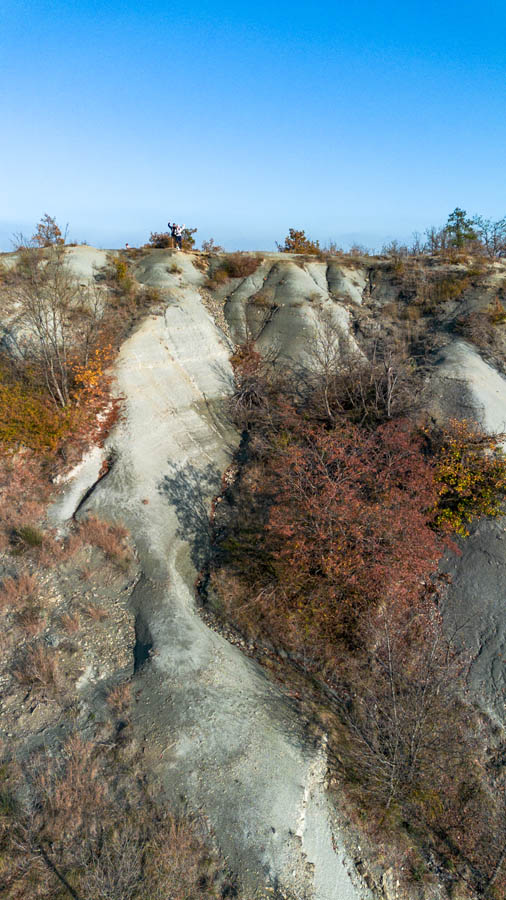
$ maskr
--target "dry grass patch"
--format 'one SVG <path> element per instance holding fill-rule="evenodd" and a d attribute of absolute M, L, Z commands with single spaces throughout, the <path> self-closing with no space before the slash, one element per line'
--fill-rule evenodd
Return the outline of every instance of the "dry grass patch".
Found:
<path fill-rule="evenodd" d="M 118 775 L 121 767 L 110 765 L 114 760 L 104 748 L 75 736 L 69 739 L 55 758 L 43 753 L 32 755 L 27 766 L 5 765 L 0 788 L 0 895 L 8 900 L 18 900 L 38 897 L 47 900 L 61 900 L 65 897 L 117 900 L 186 900 L 199 900 L 238 895 L 224 863 L 210 844 L 203 823 L 175 817 L 168 812 L 168 798 L 161 796 L 158 788 L 156 801 L 142 780 L 129 769 L 122 782 Z"/>
<path fill-rule="evenodd" d="M 94 622 L 101 622 L 105 620 L 109 617 L 109 614 L 104 608 L 92 603 L 90 603 L 83 607 L 83 613 Z"/>
<path fill-rule="evenodd" d="M 81 627 L 81 622 L 79 614 L 76 610 L 72 613 L 63 613 L 60 617 L 60 624 L 62 628 L 66 633 L 70 634 L 74 634 L 80 631 Z"/>
<path fill-rule="evenodd" d="M 38 637 L 45 628 L 45 621 L 42 610 L 35 605 L 28 606 L 20 612 L 16 614 L 16 622 L 23 631 L 32 637 Z"/>
<path fill-rule="evenodd" d="M 57 657 L 50 648 L 40 642 L 36 642 L 24 648 L 21 652 L 12 669 L 12 674 L 17 682 L 24 687 L 50 693 L 58 691 L 61 681 Z"/>
<path fill-rule="evenodd" d="M 122 526 L 105 522 L 94 516 L 89 516 L 79 527 L 79 534 L 83 541 L 99 548 L 107 559 L 120 568 L 126 568 L 132 559 L 132 553 L 127 541 L 128 531 Z"/>
<path fill-rule="evenodd" d="M 131 702 L 131 683 L 125 682 L 114 686 L 107 695 L 107 703 L 110 708 L 117 716 L 125 713 L 129 707 Z"/>
<path fill-rule="evenodd" d="M 15 577 L 8 576 L 4 578 L 0 586 L 0 610 L 19 610 L 28 604 L 32 604 L 38 596 L 39 592 L 39 583 L 36 575 L 25 574 L 21 574 Z"/>

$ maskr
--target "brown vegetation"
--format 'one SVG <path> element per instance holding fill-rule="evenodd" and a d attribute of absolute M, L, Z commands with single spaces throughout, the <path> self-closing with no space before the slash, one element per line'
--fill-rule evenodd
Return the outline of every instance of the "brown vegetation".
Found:
<path fill-rule="evenodd" d="M 4 764 L 1 771 L 0 800 L 0 896 L 8 900 L 36 897 L 58 900 L 68 897 L 80 900 L 97 900 L 100 896 L 112 900 L 138 900 L 142 898 L 184 900 L 189 897 L 199 900 L 232 890 L 232 885 L 222 861 L 212 847 L 201 823 L 175 816 L 167 811 L 168 799 L 160 797 L 155 801 L 134 769 L 125 770 L 120 758 L 91 743 L 72 735 L 55 758 L 36 753 L 23 765 Z"/>
<path fill-rule="evenodd" d="M 108 560 L 121 567 L 127 567 L 132 558 L 132 553 L 127 541 L 128 532 L 123 526 L 110 524 L 101 520 L 95 516 L 88 516 L 79 526 L 79 535 L 84 542 L 98 547 Z"/>
<path fill-rule="evenodd" d="M 17 577 L 6 576 L 0 584 L 0 610 L 6 610 L 23 608 L 26 604 L 31 603 L 37 598 L 39 591 L 39 584 L 36 576 L 24 573 L 20 573 Z"/>
<path fill-rule="evenodd" d="M 261 263 L 261 258 L 238 252 L 230 254 L 227 254 L 220 260 L 218 265 L 212 265 L 207 281 L 206 286 L 212 290 L 225 283 L 232 278 L 245 278 L 253 274 L 257 269 Z"/>
<path fill-rule="evenodd" d="M 322 251 L 319 242 L 310 240 L 306 235 L 304 230 L 290 228 L 288 236 L 286 237 L 283 245 L 277 244 L 278 250 L 285 253 L 305 254 L 311 256 L 322 256 Z"/>
<path fill-rule="evenodd" d="M 464 880 L 476 891 L 499 897 L 506 887 L 506 802 L 501 770 L 489 764 L 491 731 L 469 701 L 465 681 L 466 665 L 444 638 L 437 606 L 445 583 L 434 575 L 444 544 L 441 527 L 459 532 L 462 519 L 493 513 L 504 494 L 504 458 L 490 453 L 490 442 L 463 423 L 448 437 L 419 430 L 413 422 L 396 416 L 404 407 L 387 401 L 375 360 L 369 361 L 371 390 L 354 389 L 356 379 L 343 376 L 335 359 L 321 347 L 316 379 L 299 392 L 296 379 L 285 379 L 281 392 L 251 341 L 233 356 L 238 387 L 230 409 L 246 432 L 237 481 L 215 508 L 215 545 L 210 577 L 213 604 L 246 635 L 279 648 L 288 668 L 304 675 L 311 690 L 318 690 L 336 776 L 368 820 L 368 827 L 390 835 L 390 842 L 409 842 L 427 868 L 436 860 L 449 882 Z M 405 359 L 407 397 L 411 391 L 409 359 Z"/>
<path fill-rule="evenodd" d="M 207 253 L 220 253 L 224 252 L 224 248 L 220 245 L 216 243 L 213 238 L 208 239 L 202 242 L 202 252 Z"/>
<path fill-rule="evenodd" d="M 58 660 L 53 649 L 42 642 L 36 642 L 27 645 L 20 651 L 12 669 L 12 675 L 20 685 L 34 691 L 40 691 L 48 696 L 59 690 L 60 681 Z"/>
<path fill-rule="evenodd" d="M 506 308 L 497 296 L 485 309 L 473 311 L 466 315 L 459 316 L 456 321 L 456 330 L 466 338 L 476 344 L 480 349 L 494 351 L 504 330 L 500 327 L 506 324 Z"/>
<path fill-rule="evenodd" d="M 112 711 L 117 715 L 125 714 L 131 703 L 131 683 L 125 682 L 114 686 L 109 692 L 107 696 L 107 702 Z"/>

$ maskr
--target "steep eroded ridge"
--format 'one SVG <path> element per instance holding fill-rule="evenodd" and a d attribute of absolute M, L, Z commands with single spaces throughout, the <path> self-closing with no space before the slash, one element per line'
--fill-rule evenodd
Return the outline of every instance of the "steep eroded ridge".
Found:
<path fill-rule="evenodd" d="M 185 256 L 183 278 L 167 274 L 166 258 L 155 255 L 140 262 L 138 277 L 170 288 L 170 299 L 163 315 L 149 316 L 123 345 L 116 367 L 118 391 L 125 397 L 124 418 L 109 441 L 115 455 L 115 467 L 93 492 L 81 512 L 93 510 L 107 519 L 120 520 L 129 528 L 136 544 L 143 575 L 132 597 L 137 623 L 138 659 L 133 727 L 149 764 L 173 795 L 185 797 L 190 807 L 205 812 L 220 845 L 248 889 L 254 892 L 269 884 L 299 898 L 307 896 L 320 900 L 356 900 L 369 896 L 344 853 L 337 823 L 325 794 L 325 751 L 308 744 L 290 702 L 256 664 L 206 626 L 195 612 L 194 581 L 207 553 L 209 507 L 239 437 L 221 417 L 218 403 L 232 388 L 231 347 L 207 312 L 197 289 L 203 278 Z M 68 512 L 64 499 L 59 508 Z"/>

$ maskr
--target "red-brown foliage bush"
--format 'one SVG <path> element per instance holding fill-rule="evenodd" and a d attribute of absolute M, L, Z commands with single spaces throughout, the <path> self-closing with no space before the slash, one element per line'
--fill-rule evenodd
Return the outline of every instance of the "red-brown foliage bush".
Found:
<path fill-rule="evenodd" d="M 256 601 L 247 604 L 246 621 L 260 617 L 270 634 L 290 649 L 307 653 L 321 661 L 332 657 L 336 640 L 357 640 L 359 620 L 365 609 L 383 603 L 412 604 L 436 566 L 441 550 L 430 519 L 435 497 L 432 468 L 422 455 L 420 442 L 406 421 L 389 422 L 372 433 L 343 420 L 330 430 L 324 427 L 306 425 L 303 419 L 287 413 L 284 426 L 271 441 L 271 454 L 263 470 L 246 478 L 242 488 L 247 492 L 240 521 L 223 543 L 224 559 L 244 579 L 249 595 L 256 590 Z"/>

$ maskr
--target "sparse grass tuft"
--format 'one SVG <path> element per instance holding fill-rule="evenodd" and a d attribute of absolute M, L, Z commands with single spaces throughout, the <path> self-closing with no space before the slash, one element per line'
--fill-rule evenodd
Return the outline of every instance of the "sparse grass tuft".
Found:
<path fill-rule="evenodd" d="M 45 626 L 42 611 L 36 604 L 29 604 L 22 610 L 15 615 L 16 622 L 23 630 L 26 633 L 32 637 L 36 637 L 43 631 Z"/>
<path fill-rule="evenodd" d="M 29 548 L 37 548 L 42 546 L 44 539 L 43 533 L 37 527 L 26 525 L 13 530 L 11 540 L 12 544 L 21 552 Z"/>
<path fill-rule="evenodd" d="M 109 614 L 104 608 L 92 603 L 83 606 L 83 613 L 93 621 L 96 622 L 101 622 L 105 620 L 109 617 Z"/>
<path fill-rule="evenodd" d="M 58 660 L 51 649 L 39 641 L 24 648 L 15 662 L 12 669 L 12 673 L 16 681 L 22 686 L 37 690 L 52 692 L 58 690 L 60 683 Z"/>
<path fill-rule="evenodd" d="M 131 686 L 129 682 L 124 682 L 113 687 L 109 692 L 107 698 L 107 703 L 113 712 L 117 715 L 121 715 L 125 713 L 130 705 L 131 701 Z"/>
<path fill-rule="evenodd" d="M 126 568 L 133 557 L 127 542 L 128 532 L 124 527 L 107 523 L 94 516 L 89 516 L 79 527 L 79 533 L 85 543 L 91 544 L 99 548 L 107 559 L 121 568 Z"/>
<path fill-rule="evenodd" d="M 81 626 L 81 622 L 79 614 L 77 611 L 70 613 L 63 613 L 60 617 L 60 624 L 63 629 L 69 634 L 76 633 L 80 631 Z"/>
<path fill-rule="evenodd" d="M 35 575 L 21 574 L 16 577 L 6 576 L 0 585 L 0 610 L 4 609 L 9 609 L 20 610 L 28 604 L 32 604 L 38 596 L 39 588 L 38 580 Z"/>

